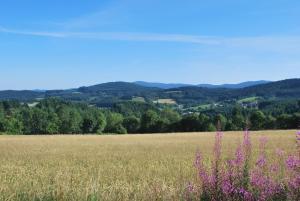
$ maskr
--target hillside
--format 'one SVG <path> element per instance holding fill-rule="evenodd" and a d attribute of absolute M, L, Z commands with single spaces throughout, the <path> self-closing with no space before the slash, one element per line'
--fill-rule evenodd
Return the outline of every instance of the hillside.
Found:
<path fill-rule="evenodd" d="M 253 96 L 257 96 L 267 98 L 300 98 L 300 79 L 289 79 L 285 80 L 280 81 L 253 86 L 242 89 L 240 89 L 235 92 L 235 96 L 238 97 Z"/>
<path fill-rule="evenodd" d="M 144 87 L 133 83 L 123 82 L 111 82 L 85 87 L 79 87 L 81 88 L 65 91 L 67 90 L 55 91 L 46 91 L 45 97 L 59 97 L 66 100 L 84 102 L 102 107 L 111 107 L 115 103 L 126 100 L 131 100 L 135 97 L 143 97 L 145 98 L 150 97 L 154 97 L 162 90 L 158 88 Z"/>
<path fill-rule="evenodd" d="M 17 90 L 7 90 L 3 91 L 0 91 L 0 100 L 21 100 L 19 101 L 33 100 L 39 98 L 43 98 L 44 96 L 44 92 L 40 92 L 27 90 L 15 91 Z"/>
<path fill-rule="evenodd" d="M 155 91 L 159 90 L 159 88 L 151 87 L 140 86 L 140 85 L 134 83 L 124 82 L 107 82 L 109 83 L 105 83 L 91 86 L 86 87 L 82 87 L 78 88 L 77 92 L 88 93 L 100 93 L 115 94 L 124 93 L 129 95 L 135 95 L 141 93 L 143 93 L 149 91 Z"/>
<path fill-rule="evenodd" d="M 285 99 L 289 98 L 300 99 L 300 79 L 289 79 L 280 81 L 267 83 L 248 87 L 235 89 L 229 88 L 212 88 L 193 86 L 186 86 L 168 89 L 163 89 L 156 87 L 146 87 L 135 83 L 121 82 L 112 82 L 74 89 L 68 90 L 53 90 L 36 92 L 38 91 L 0 91 L 0 100 L 5 100 L 12 99 L 24 101 L 31 101 L 38 98 L 53 97 L 58 97 L 67 100 L 82 102 L 87 102 L 87 103 L 106 107 L 118 102 L 131 100 L 135 97 L 140 97 L 147 102 L 151 102 L 158 99 L 172 99 L 181 104 L 186 105 L 186 104 L 190 105 L 204 103 L 226 101 L 233 101 L 244 98 L 251 97 L 260 97 L 264 99 Z"/>
<path fill-rule="evenodd" d="M 169 89 L 160 94 L 160 97 L 171 98 L 175 100 L 179 103 L 185 104 L 198 103 L 209 102 L 232 101 L 237 100 L 243 98 L 256 96 L 266 99 L 279 99 L 296 98 L 300 98 L 300 79 L 290 79 L 252 86 L 239 89 L 217 88 L 210 88 L 190 86 L 191 87 L 182 87 L 173 89 Z"/>

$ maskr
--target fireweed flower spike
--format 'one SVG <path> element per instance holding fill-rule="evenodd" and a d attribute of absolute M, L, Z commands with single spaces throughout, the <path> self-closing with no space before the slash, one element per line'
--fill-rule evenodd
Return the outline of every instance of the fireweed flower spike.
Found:
<path fill-rule="evenodd" d="M 268 140 L 266 140 L 268 139 L 264 137 L 260 139 L 260 154 L 258 159 L 256 163 L 257 166 L 261 168 L 263 168 L 266 164 L 266 160 L 265 147 Z"/>
<path fill-rule="evenodd" d="M 296 170 L 300 168 L 300 159 L 296 156 L 290 155 L 286 161 L 286 165 L 288 169 L 292 170 Z"/>
<path fill-rule="evenodd" d="M 242 165 L 244 161 L 244 156 L 241 144 L 239 147 L 238 145 L 238 147 L 235 154 L 235 158 L 234 162 L 237 167 L 238 165 L 238 167 Z"/>
<path fill-rule="evenodd" d="M 229 201 L 269 201 L 273 200 L 288 201 L 300 201 L 300 157 L 296 155 L 289 155 L 286 159 L 286 155 L 283 150 L 277 149 L 274 153 L 277 155 L 281 162 L 273 163 L 267 160 L 265 147 L 266 148 L 267 138 L 260 138 L 259 152 L 260 150 L 259 156 L 254 164 L 250 165 L 252 150 L 250 135 L 248 129 L 244 133 L 244 142 L 237 147 L 234 158 L 224 161 L 221 156 L 222 152 L 221 148 L 222 134 L 220 130 L 215 134 L 214 158 L 210 167 L 204 167 L 203 158 L 199 151 L 197 152 L 194 164 L 198 174 L 200 185 L 194 185 L 188 184 L 186 192 L 190 193 L 190 195 L 186 196 L 186 200 Z M 299 142 L 298 136 L 300 135 L 298 131 L 297 136 L 297 142 Z M 196 186 L 200 188 L 194 188 Z"/>

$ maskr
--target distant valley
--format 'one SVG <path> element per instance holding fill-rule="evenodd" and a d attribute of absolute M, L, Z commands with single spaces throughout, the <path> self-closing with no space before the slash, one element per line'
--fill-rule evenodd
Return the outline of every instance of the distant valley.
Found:
<path fill-rule="evenodd" d="M 263 81 L 246 82 L 238 84 L 212 85 L 196 85 L 196 86 L 180 84 L 167 84 L 159 83 L 137 82 L 132 83 L 128 82 L 111 82 L 90 86 L 64 90 L 24 90 L 20 91 L 12 90 L 0 91 L 0 100 L 15 100 L 32 104 L 44 99 L 53 97 L 68 101 L 86 104 L 102 108 L 112 108 L 117 104 L 129 102 L 136 102 L 142 104 L 152 105 L 151 107 L 159 108 L 170 107 L 182 113 L 201 112 L 212 110 L 221 112 L 236 105 L 236 104 L 246 108 L 258 108 L 258 105 L 263 105 L 267 102 L 277 102 L 296 101 L 300 99 L 300 79 L 290 79 L 273 82 Z"/>

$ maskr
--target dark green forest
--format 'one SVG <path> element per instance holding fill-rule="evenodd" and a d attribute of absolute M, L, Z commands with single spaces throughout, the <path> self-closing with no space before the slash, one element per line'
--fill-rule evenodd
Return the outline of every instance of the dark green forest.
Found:
<path fill-rule="evenodd" d="M 244 108 L 237 104 L 226 107 L 221 110 L 215 109 L 211 109 L 198 113 L 183 113 L 175 109 L 168 106 L 160 107 L 154 104 L 132 101 L 126 101 L 114 104 L 111 108 L 101 108 L 83 103 L 76 103 L 56 98 L 47 98 L 32 105 L 18 101 L 0 101 L 0 133 L 29 135 L 34 134 L 103 134 L 107 133 L 114 134 L 139 133 L 187 132 L 198 131 L 215 131 L 217 122 L 221 122 L 222 130 L 242 130 L 247 127 L 251 130 L 276 129 L 294 129 L 298 128 L 300 120 L 300 100 L 272 101 L 266 101 L 261 103 L 259 108 Z"/>

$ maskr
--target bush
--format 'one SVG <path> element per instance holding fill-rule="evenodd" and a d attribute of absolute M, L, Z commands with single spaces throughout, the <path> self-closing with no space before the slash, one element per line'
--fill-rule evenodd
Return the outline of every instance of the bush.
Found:
<path fill-rule="evenodd" d="M 22 130 L 23 128 L 22 121 L 21 123 L 18 119 L 14 118 L 9 118 L 5 120 L 4 129 L 5 133 L 10 134 L 22 134 Z"/>
<path fill-rule="evenodd" d="M 195 165 L 197 172 L 199 183 L 193 184 L 189 183 L 186 190 L 186 200 L 196 200 L 207 201 L 211 200 L 220 201 L 295 201 L 300 200 L 300 131 L 297 134 L 297 138 L 296 142 L 298 147 L 299 152 L 294 155 L 290 155 L 286 156 L 282 150 L 276 150 L 276 152 L 278 159 L 276 163 L 269 162 L 266 157 L 265 148 L 267 142 L 267 138 L 261 138 L 260 142 L 259 155 L 254 166 L 250 166 L 251 153 L 252 155 L 250 135 L 248 131 L 245 131 L 243 143 L 239 145 L 234 158 L 227 160 L 221 160 L 221 148 L 222 132 L 217 132 L 215 141 L 214 152 L 214 158 L 212 163 L 208 168 L 204 165 L 202 156 L 200 152 L 197 152 L 196 156 Z"/>

